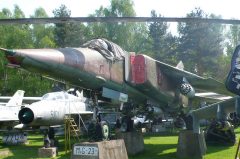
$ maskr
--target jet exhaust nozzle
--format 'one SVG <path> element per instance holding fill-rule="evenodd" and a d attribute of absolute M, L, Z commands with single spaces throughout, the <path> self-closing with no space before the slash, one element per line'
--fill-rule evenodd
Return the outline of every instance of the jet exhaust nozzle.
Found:
<path fill-rule="evenodd" d="M 29 108 L 24 108 L 20 110 L 18 116 L 20 122 L 24 124 L 31 124 L 29 123 L 33 122 L 34 118 L 34 114 L 32 110 Z"/>

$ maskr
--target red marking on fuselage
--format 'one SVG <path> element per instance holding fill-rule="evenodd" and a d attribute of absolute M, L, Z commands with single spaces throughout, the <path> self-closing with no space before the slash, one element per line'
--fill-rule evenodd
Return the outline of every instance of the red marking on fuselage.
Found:
<path fill-rule="evenodd" d="M 7 56 L 8 61 L 12 64 L 18 65 L 22 64 L 20 62 L 16 57 L 12 56 Z"/>
<path fill-rule="evenodd" d="M 136 84 L 141 84 L 145 82 L 146 80 L 145 59 L 144 56 L 140 55 L 136 55 L 138 56 L 131 56 L 131 62 L 132 70 L 131 68 L 132 76 L 132 82 Z"/>

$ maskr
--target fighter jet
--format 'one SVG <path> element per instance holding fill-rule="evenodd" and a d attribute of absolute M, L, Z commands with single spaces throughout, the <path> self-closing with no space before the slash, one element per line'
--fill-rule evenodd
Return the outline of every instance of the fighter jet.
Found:
<path fill-rule="evenodd" d="M 29 105 L 23 107 L 18 113 L 18 117 L 21 124 L 15 127 L 18 128 L 23 128 L 29 126 L 44 126 L 63 125 L 64 123 L 64 118 L 68 115 L 76 116 L 89 114 L 93 114 L 90 107 L 90 103 L 87 98 L 82 97 L 78 97 L 63 91 L 59 91 L 61 92 L 53 92 L 43 95 L 41 100 L 33 103 Z"/>
<path fill-rule="evenodd" d="M 31 127 L 38 128 L 43 127 L 48 129 L 50 126 L 59 127 L 64 124 L 64 118 L 71 115 L 72 118 L 78 118 L 78 123 L 82 120 L 86 119 L 86 114 L 88 118 L 91 118 L 93 113 L 90 108 L 91 102 L 87 99 L 83 97 L 81 93 L 77 93 L 78 96 L 73 95 L 63 91 L 59 92 L 54 92 L 48 93 L 40 97 L 23 97 L 25 91 L 18 90 L 15 94 L 5 105 L 1 105 L 0 108 L 2 114 L 0 117 L 0 123 L 2 128 L 4 126 L 12 129 L 16 129 L 16 130 L 9 132 L 3 136 L 3 142 L 7 144 L 13 144 L 22 143 L 26 141 L 26 139 L 22 140 L 22 137 L 26 135 L 23 130 Z M 38 101 L 31 104 L 22 104 L 22 100 L 35 101 Z M 5 97 L 1 96 L 0 99 L 8 99 L 11 97 Z"/>
<path fill-rule="evenodd" d="M 154 59 L 144 54 L 135 54 L 126 51 L 116 44 L 105 39 L 94 39 L 77 48 L 42 49 L 21 49 L 11 50 L 1 48 L 9 62 L 9 65 L 17 68 L 21 68 L 50 78 L 70 84 L 83 90 L 87 97 L 92 98 L 97 106 L 99 100 L 120 105 L 120 109 L 128 113 L 128 108 L 137 107 L 141 105 L 148 107 L 156 107 L 160 108 L 162 112 L 169 114 L 175 117 L 179 114 L 187 114 L 184 110 L 192 104 L 191 100 L 195 98 L 195 94 L 203 90 L 207 91 L 216 92 L 222 94 L 229 94 L 224 85 L 224 84 L 211 78 L 205 78 L 184 70 L 182 63 L 175 67 Z"/>

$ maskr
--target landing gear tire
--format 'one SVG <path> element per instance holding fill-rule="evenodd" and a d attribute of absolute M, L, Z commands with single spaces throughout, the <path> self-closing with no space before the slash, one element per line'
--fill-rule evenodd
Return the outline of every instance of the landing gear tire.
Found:
<path fill-rule="evenodd" d="M 97 141 L 108 140 L 110 136 L 110 131 L 108 123 L 105 121 L 100 121 L 102 122 L 95 123 L 91 123 L 88 128 L 88 134 L 90 141 Z"/>
<path fill-rule="evenodd" d="M 110 132 L 108 123 L 105 121 L 103 121 L 99 124 L 101 124 L 102 134 L 102 139 L 104 140 L 108 140 L 110 136 Z"/>

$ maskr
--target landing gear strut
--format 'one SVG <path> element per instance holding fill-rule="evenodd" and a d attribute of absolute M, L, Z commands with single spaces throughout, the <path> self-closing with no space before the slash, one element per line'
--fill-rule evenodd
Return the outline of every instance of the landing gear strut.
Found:
<path fill-rule="evenodd" d="M 121 126 L 121 131 L 124 132 L 129 132 L 133 131 L 134 127 L 133 129 L 133 121 L 130 116 L 126 115 L 128 116 L 124 116 L 122 119 Z"/>
<path fill-rule="evenodd" d="M 98 111 L 98 99 L 96 94 L 94 94 L 92 100 L 93 98 L 94 106 L 94 112 L 93 119 L 94 119 L 90 124 L 88 128 L 88 135 L 91 141 L 97 141 L 108 140 L 110 137 L 110 130 L 108 122 L 104 121 L 102 121 Z"/>

